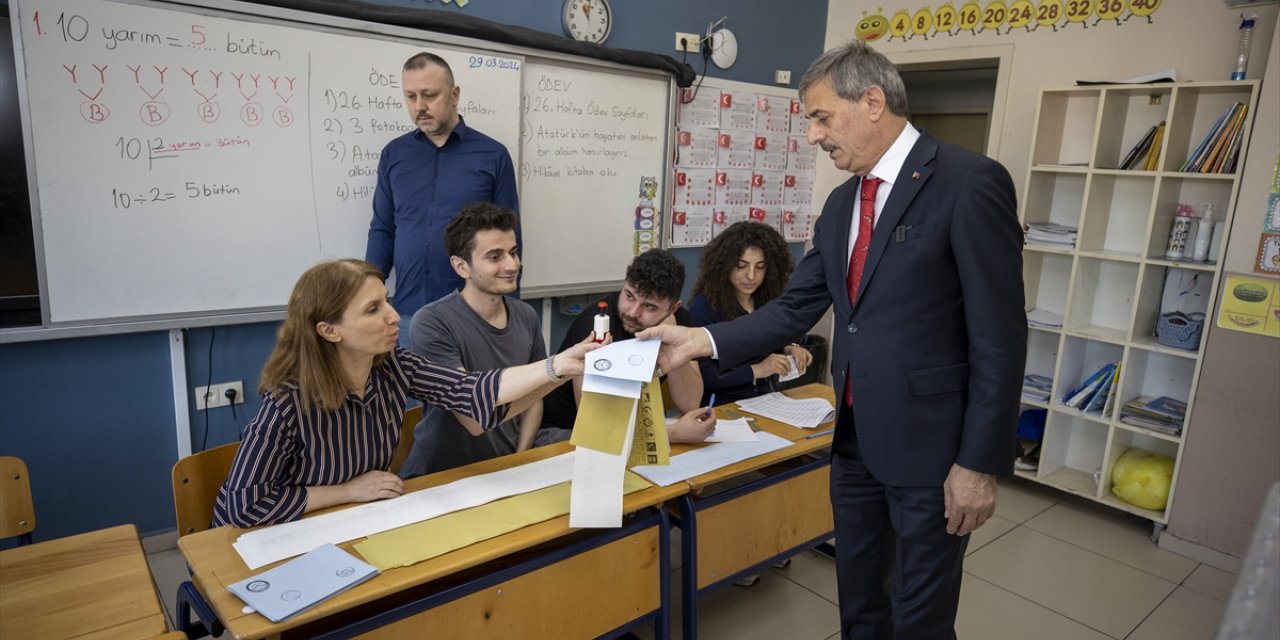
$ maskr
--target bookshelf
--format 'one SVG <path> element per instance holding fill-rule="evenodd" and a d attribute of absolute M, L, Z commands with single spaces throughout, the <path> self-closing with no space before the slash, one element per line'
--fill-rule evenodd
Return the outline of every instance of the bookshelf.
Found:
<path fill-rule="evenodd" d="M 1258 96 L 1258 81 L 1048 88 L 1040 94 L 1020 215 L 1022 224 L 1054 223 L 1078 228 L 1075 248 L 1027 244 L 1024 253 L 1024 276 L 1028 309 L 1037 308 L 1062 316 L 1062 329 L 1030 327 L 1026 373 L 1052 377 L 1053 387 L 1048 403 L 1024 400 L 1022 409 L 1040 408 L 1049 410 L 1037 469 L 1016 475 L 1153 520 L 1157 527 L 1168 522 L 1168 510 L 1154 511 L 1128 504 L 1112 494 L 1111 469 L 1126 450 L 1136 447 L 1167 455 L 1176 462 L 1168 505 L 1175 504 L 1176 481 L 1186 435 L 1186 422 L 1180 435 L 1168 435 L 1120 421 L 1120 407 L 1139 396 L 1168 396 L 1187 402 L 1187 423 L 1192 415 L 1204 344 L 1196 351 L 1161 345 L 1154 334 L 1169 270 L 1183 269 L 1212 279 L 1205 311 L 1211 313 L 1222 272 L 1222 264 L 1165 259 L 1165 247 L 1178 203 L 1213 203 L 1219 220 L 1225 219 L 1225 231 L 1216 240 L 1221 257 L 1234 213 L 1240 173 L 1186 173 L 1179 170 L 1225 110 L 1238 101 L 1248 106 L 1239 158 L 1244 159 Z M 1101 366 L 1123 360 L 1113 414 L 1075 409 L 1064 405 L 1061 398 Z M 1127 154 L 1161 121 L 1165 123 L 1152 170 L 1118 170 Z"/>

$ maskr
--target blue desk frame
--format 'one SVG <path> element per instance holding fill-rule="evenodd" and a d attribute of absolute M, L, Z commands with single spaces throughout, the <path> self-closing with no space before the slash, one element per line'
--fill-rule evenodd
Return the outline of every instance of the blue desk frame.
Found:
<path fill-rule="evenodd" d="M 785 471 L 703 498 L 698 498 L 690 493 L 679 497 L 680 514 L 675 523 L 681 528 L 682 552 L 682 564 L 681 568 L 683 617 L 682 622 L 682 632 L 684 640 L 692 640 L 697 637 L 698 599 L 701 595 L 731 584 L 744 576 L 762 572 L 778 562 L 811 548 L 816 548 L 825 553 L 833 551 L 826 541 L 835 534 L 833 529 L 729 575 L 701 589 L 697 585 L 698 578 L 697 563 L 697 512 L 746 496 L 765 488 L 806 474 L 830 465 L 830 457 L 822 456 Z"/>
<path fill-rule="evenodd" d="M 631 631 L 652 620 L 655 627 L 655 638 L 666 640 L 670 639 L 670 521 L 665 509 L 658 505 L 647 509 L 650 513 L 633 519 L 619 528 L 547 552 L 514 565 L 375 614 L 368 618 L 325 630 L 316 635 L 314 630 L 305 626 L 282 633 L 285 637 L 300 633 L 312 638 L 327 640 L 353 637 L 445 604 L 512 579 L 552 565 L 565 559 L 602 546 L 654 526 L 658 526 L 660 587 L 658 608 L 642 615 L 604 634 L 600 638 L 613 638 Z M 323 626 L 323 620 L 316 623 Z"/>

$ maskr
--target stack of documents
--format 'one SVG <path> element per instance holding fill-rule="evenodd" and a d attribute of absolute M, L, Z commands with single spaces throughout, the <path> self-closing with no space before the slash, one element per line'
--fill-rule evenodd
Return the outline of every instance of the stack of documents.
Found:
<path fill-rule="evenodd" d="M 332 544 L 325 544 L 297 558 L 277 567 L 228 586 L 229 590 L 258 612 L 274 622 L 280 622 L 377 575 L 377 569 Z"/>
<path fill-rule="evenodd" d="M 1056 313 L 1037 308 L 1034 308 L 1027 312 L 1028 326 L 1035 327 L 1053 329 L 1061 329 L 1063 325 L 1063 319 L 1061 314 Z"/>
<path fill-rule="evenodd" d="M 1186 412 L 1186 403 L 1166 396 L 1155 398 L 1144 396 L 1131 401 L 1125 404 L 1121 411 L 1121 422 L 1145 428 L 1169 435 L 1180 435 Z"/>
<path fill-rule="evenodd" d="M 1075 248 L 1077 235 L 1077 228 L 1054 223 L 1031 223 L 1026 234 L 1026 244 L 1064 248 Z"/>
<path fill-rule="evenodd" d="M 834 418 L 834 408 L 829 401 L 822 398 L 793 399 L 780 392 L 776 392 L 752 398 L 737 402 L 738 407 L 745 411 L 783 423 L 802 428 L 813 428 Z"/>
<path fill-rule="evenodd" d="M 1041 402 L 1048 402 L 1050 396 L 1052 385 L 1052 379 L 1047 377 L 1035 374 L 1029 374 L 1024 377 L 1022 392 L 1023 399 L 1033 400 Z"/>

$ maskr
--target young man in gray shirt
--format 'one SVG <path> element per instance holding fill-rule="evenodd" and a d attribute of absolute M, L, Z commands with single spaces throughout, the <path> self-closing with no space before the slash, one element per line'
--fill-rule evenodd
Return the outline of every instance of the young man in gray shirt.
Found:
<path fill-rule="evenodd" d="M 521 265 L 515 231 L 517 221 L 511 209 L 490 203 L 479 202 L 466 206 L 445 228 L 445 244 L 453 269 L 464 280 L 464 287 L 418 310 L 411 322 L 412 351 L 442 365 L 468 371 L 487 370 L 540 361 L 547 357 L 535 310 L 526 303 L 507 296 L 515 291 Z M 413 449 L 402 467 L 401 476 L 407 478 L 439 471 L 567 439 L 570 430 L 550 428 L 539 430 L 543 413 L 541 401 L 486 433 L 466 417 L 428 406 L 423 419 L 415 428 Z"/>

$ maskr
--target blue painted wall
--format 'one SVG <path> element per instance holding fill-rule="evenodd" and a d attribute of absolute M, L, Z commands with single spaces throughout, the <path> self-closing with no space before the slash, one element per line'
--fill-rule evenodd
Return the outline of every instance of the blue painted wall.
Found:
<path fill-rule="evenodd" d="M 144 535 L 174 529 L 170 472 L 177 456 L 167 331 L 150 333 L 0 345 L 0 454 L 22 456 L 30 467 L 37 512 L 36 540 L 44 540 L 123 523 L 135 523 Z M 741 45 L 738 61 L 730 70 L 708 69 L 709 76 L 771 85 L 774 69 L 790 69 L 795 80 L 820 50 L 825 33 L 826 0 L 791 2 L 708 0 L 698 3 L 658 0 L 643 3 L 612 0 L 617 17 L 608 46 L 673 54 L 674 31 L 703 33 L 708 23 L 726 16 Z M 274 341 L 275 322 L 188 330 L 185 335 L 188 388 L 213 382 L 244 380 L 246 404 L 209 410 L 207 436 L 204 412 L 194 412 L 194 398 L 188 394 L 193 448 L 210 447 L 233 441 L 260 405 L 255 390 L 259 373 Z M 560 0 L 473 0 L 463 9 L 434 2 L 390 2 L 432 10 L 455 11 L 561 35 Z M 698 249 L 676 250 L 688 270 L 686 294 L 697 271 Z M 571 319 L 557 314 L 553 319 L 553 345 L 558 344 Z M 139 283 L 139 295 L 146 295 L 145 283 Z"/>

